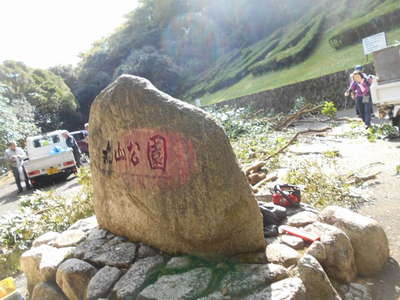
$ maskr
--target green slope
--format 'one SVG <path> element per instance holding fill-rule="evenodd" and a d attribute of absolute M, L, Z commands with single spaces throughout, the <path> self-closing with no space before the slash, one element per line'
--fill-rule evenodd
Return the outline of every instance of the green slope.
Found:
<path fill-rule="evenodd" d="M 211 93 L 206 94 L 200 97 L 202 105 L 207 105 L 259 92 L 322 76 L 328 74 L 351 68 L 358 64 L 365 64 L 371 61 L 371 56 L 368 57 L 364 56 L 361 44 L 350 46 L 340 50 L 335 50 L 330 45 L 326 36 L 318 46 L 313 54 L 304 62 L 287 69 L 285 69 L 275 72 L 269 72 L 262 76 L 257 76 L 249 75 L 237 83 L 227 88 Z M 396 41 L 400 41 L 400 28 L 388 33 L 389 44 L 393 44 Z"/>
<path fill-rule="evenodd" d="M 329 44 L 329 40 L 333 34 L 337 34 L 338 29 L 349 28 L 351 24 L 360 25 L 362 21 L 367 25 L 376 22 L 376 16 L 380 16 L 387 11 L 392 12 L 396 9 L 400 12 L 400 3 L 395 0 L 387 0 L 383 3 L 375 0 L 367 0 L 363 2 L 363 6 L 357 10 L 353 10 L 354 4 L 348 0 L 342 0 L 340 5 L 335 6 L 336 10 L 327 15 L 327 24 L 322 27 L 323 14 L 312 12 L 293 24 L 289 24 L 287 28 L 281 29 L 272 36 L 266 38 L 257 43 L 235 51 L 219 59 L 215 65 L 195 78 L 190 82 L 191 88 L 184 97 L 188 100 L 200 98 L 202 105 L 206 105 L 263 91 L 321 76 L 350 68 L 357 64 L 364 64 L 369 62 L 363 54 L 361 43 L 357 43 L 337 50 Z M 400 39 L 400 23 L 391 22 L 388 34 L 389 43 L 391 44 Z M 279 61 L 284 61 L 284 64 L 278 64 Z M 392 10 L 384 9 L 391 6 Z"/>

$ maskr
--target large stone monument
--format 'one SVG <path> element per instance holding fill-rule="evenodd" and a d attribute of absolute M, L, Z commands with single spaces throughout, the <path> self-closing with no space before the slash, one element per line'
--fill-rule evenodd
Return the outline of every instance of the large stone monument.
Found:
<path fill-rule="evenodd" d="M 124 74 L 108 87 L 97 97 L 92 106 L 90 116 L 90 134 L 89 139 L 93 180 L 95 213 L 100 226 L 116 234 L 128 237 L 132 241 L 142 242 L 170 253 L 188 253 L 200 255 L 232 255 L 259 251 L 265 249 L 262 219 L 256 202 L 245 177 L 240 169 L 228 139 L 223 130 L 200 109 L 173 98 L 157 89 L 146 79 Z"/>

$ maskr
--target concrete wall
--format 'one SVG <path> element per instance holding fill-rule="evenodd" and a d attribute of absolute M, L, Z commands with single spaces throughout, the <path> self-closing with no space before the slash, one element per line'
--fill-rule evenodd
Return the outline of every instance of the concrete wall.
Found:
<path fill-rule="evenodd" d="M 303 96 L 307 103 L 317 104 L 323 101 L 333 101 L 338 108 L 350 107 L 353 106 L 353 100 L 350 98 L 345 98 L 344 93 L 348 86 L 349 82 L 349 75 L 353 72 L 353 68 L 317 78 L 301 82 L 270 90 L 225 101 L 215 104 L 218 107 L 224 106 L 235 107 L 250 107 L 256 110 L 268 111 L 277 113 L 280 112 L 289 112 L 293 106 L 296 99 Z M 374 74 L 373 64 L 365 65 L 365 73 L 370 74 Z"/>

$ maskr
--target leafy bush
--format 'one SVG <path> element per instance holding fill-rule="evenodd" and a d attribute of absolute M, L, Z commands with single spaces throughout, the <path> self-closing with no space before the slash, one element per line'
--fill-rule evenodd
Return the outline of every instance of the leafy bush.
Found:
<path fill-rule="evenodd" d="M 21 197 L 21 206 L 18 213 L 14 215 L 0 216 L 0 271 L 1 277 L 9 275 L 17 271 L 18 263 L 18 259 L 20 254 L 31 247 L 33 240 L 45 233 L 51 231 L 61 232 L 80 219 L 93 215 L 92 200 L 92 190 L 90 180 L 90 173 L 88 168 L 82 167 L 79 172 L 79 177 L 78 181 L 82 184 L 83 188 L 75 197 L 69 198 L 57 194 L 54 190 L 48 191 L 36 191 L 31 195 Z"/>
<path fill-rule="evenodd" d="M 288 183 L 303 186 L 302 193 L 302 201 L 310 204 L 316 207 L 321 208 L 331 205 L 337 205 L 349 207 L 356 207 L 360 202 L 360 198 L 351 194 L 352 190 L 347 177 L 339 174 L 333 169 L 331 165 L 324 164 L 314 161 L 303 161 L 289 171 L 287 178 Z"/>
<path fill-rule="evenodd" d="M 324 104 L 324 105 L 321 111 L 322 114 L 330 118 L 330 119 L 334 119 L 336 117 L 337 109 L 334 103 L 329 101 L 325 101 Z"/>
<path fill-rule="evenodd" d="M 329 41 L 330 44 L 333 48 L 338 49 L 359 42 L 367 36 L 391 29 L 397 26 L 400 20 L 400 8 L 398 0 L 389 0 L 384 2 L 369 13 L 349 21 L 340 26 L 330 34 Z"/>
<path fill-rule="evenodd" d="M 269 71 L 278 69 L 289 66 L 290 64 L 302 61 L 311 52 L 315 45 L 324 19 L 324 15 L 319 17 L 315 18 L 308 24 L 305 27 L 300 24 L 296 24 L 294 32 L 295 33 L 289 34 L 290 39 L 283 39 L 277 47 L 263 60 L 253 65 L 250 70 L 253 75 L 258 75 Z"/>
<path fill-rule="evenodd" d="M 372 125 L 368 130 L 366 134 L 368 139 L 370 142 L 374 142 L 379 139 L 389 138 L 391 137 L 398 136 L 398 132 L 397 128 L 389 124 L 384 124 L 380 125 Z"/>

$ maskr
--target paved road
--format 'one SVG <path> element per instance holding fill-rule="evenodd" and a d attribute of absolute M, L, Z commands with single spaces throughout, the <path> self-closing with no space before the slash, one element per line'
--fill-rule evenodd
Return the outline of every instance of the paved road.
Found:
<path fill-rule="evenodd" d="M 17 193 L 17 186 L 13 180 L 7 182 L 0 186 L 0 216 L 8 214 L 17 212 L 21 196 L 28 195 L 32 194 L 34 190 L 26 191 L 20 194 Z M 79 190 L 80 186 L 77 181 L 75 176 L 70 176 L 67 181 L 60 182 L 42 189 L 46 190 L 54 188 L 59 192 L 71 195 L 76 193 L 74 192 Z"/>

